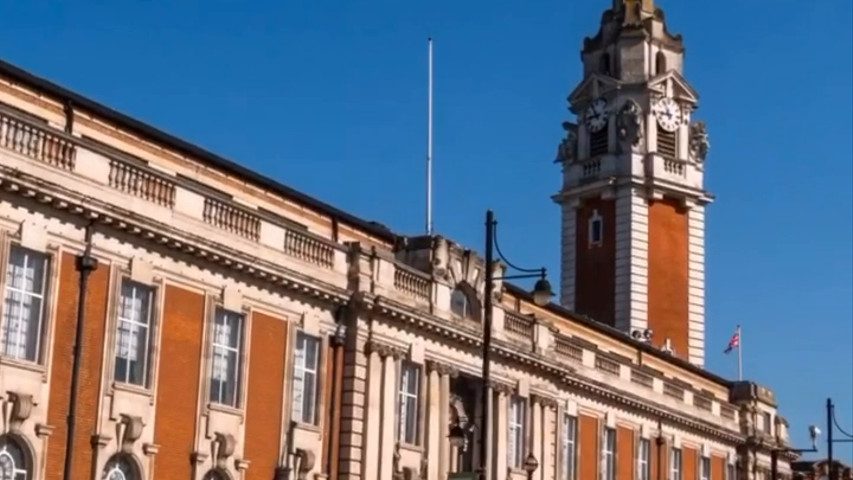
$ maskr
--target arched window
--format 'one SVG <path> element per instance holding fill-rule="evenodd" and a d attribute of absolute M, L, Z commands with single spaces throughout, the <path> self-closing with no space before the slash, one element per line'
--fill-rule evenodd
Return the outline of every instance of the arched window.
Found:
<path fill-rule="evenodd" d="M 0 438 L 0 478 L 12 480 L 28 480 L 31 478 L 29 472 L 28 457 L 25 450 L 20 443 L 13 438 L 6 435 Z"/>
<path fill-rule="evenodd" d="M 656 74 L 659 75 L 665 73 L 667 70 L 667 62 L 665 54 L 661 51 L 658 51 L 655 57 L 655 66 Z"/>
<path fill-rule="evenodd" d="M 140 475 L 135 464 L 131 459 L 124 455 L 116 455 L 108 461 L 104 469 L 103 480 L 140 480 Z"/>
<path fill-rule="evenodd" d="M 203 480 L 229 480 L 227 475 L 219 470 L 212 470 L 207 472 L 203 478 Z"/>
<path fill-rule="evenodd" d="M 453 290 L 451 297 L 451 312 L 455 315 L 467 319 L 476 319 L 475 307 L 471 299 L 471 295 L 462 288 L 458 287 Z"/>

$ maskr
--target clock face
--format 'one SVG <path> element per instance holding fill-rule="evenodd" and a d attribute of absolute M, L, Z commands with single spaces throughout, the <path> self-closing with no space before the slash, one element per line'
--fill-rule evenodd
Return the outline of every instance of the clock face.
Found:
<path fill-rule="evenodd" d="M 663 98 L 655 104 L 653 111 L 661 128 L 668 132 L 672 132 L 676 130 L 681 121 L 681 110 L 677 103 L 672 98 Z"/>
<path fill-rule="evenodd" d="M 599 98 L 592 102 L 587 111 L 584 118 L 587 128 L 592 132 L 597 132 L 602 130 L 607 125 L 608 117 L 607 104 L 606 100 L 602 98 Z"/>

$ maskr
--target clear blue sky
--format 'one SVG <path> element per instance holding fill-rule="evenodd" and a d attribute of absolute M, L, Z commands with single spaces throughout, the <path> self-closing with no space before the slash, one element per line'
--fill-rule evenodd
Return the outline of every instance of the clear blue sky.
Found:
<path fill-rule="evenodd" d="M 435 222 L 438 232 L 481 250 L 484 209 L 497 210 L 503 249 L 518 265 L 547 265 L 556 281 L 559 267 L 559 211 L 549 198 L 560 186 L 560 169 L 552 163 L 567 113 L 565 98 L 580 80 L 579 50 L 584 36 L 594 34 L 608 0 L 404 1 L 395 0 L 253 1 L 106 2 L 83 0 L 72 2 L 7 2 L 0 23 L 0 57 L 348 210 L 409 234 L 423 231 L 426 110 L 426 37 L 435 39 Z M 712 144 L 706 185 L 719 199 L 709 208 L 707 232 L 708 367 L 721 375 L 736 376 L 736 358 L 722 353 L 738 322 L 743 325 L 745 376 L 775 388 L 798 445 L 807 446 L 806 425 L 818 422 L 824 431 L 824 399 L 835 398 L 841 425 L 853 431 L 853 280 L 853 192 L 851 99 L 851 2 L 844 0 L 766 0 L 698 2 L 658 1 L 665 8 L 670 30 L 684 35 L 687 48 L 686 76 L 703 96 L 697 116 L 707 121 Z M 836 448 L 851 459 L 851 445 Z"/>

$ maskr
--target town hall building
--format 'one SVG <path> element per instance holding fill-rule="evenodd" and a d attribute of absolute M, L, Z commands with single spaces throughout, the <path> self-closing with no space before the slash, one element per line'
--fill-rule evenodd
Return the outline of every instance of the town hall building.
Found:
<path fill-rule="evenodd" d="M 684 42 L 667 29 L 663 11 L 650 0 L 615 0 L 602 16 L 598 33 L 582 43 L 583 76 L 569 98 L 571 117 L 557 152 L 563 180 L 553 197 L 562 218 L 562 268 L 558 298 L 544 305 L 520 286 L 497 280 L 492 289 L 491 374 L 481 382 L 486 268 L 502 276 L 506 266 L 442 236 L 409 236 L 355 216 L 5 62 L 0 62 L 0 349 L 0 478 L 23 480 L 277 480 L 444 480 L 478 478 L 493 480 L 760 480 L 769 478 L 771 451 L 788 445 L 789 435 L 773 391 L 755 382 L 727 380 L 705 369 L 705 209 L 714 201 L 702 178 L 709 150 L 706 126 L 692 117 L 699 96 L 683 75 Z M 779 455 L 782 478 L 791 478 L 791 454 Z M 485 405 L 491 413 L 486 433 L 477 426 Z"/>

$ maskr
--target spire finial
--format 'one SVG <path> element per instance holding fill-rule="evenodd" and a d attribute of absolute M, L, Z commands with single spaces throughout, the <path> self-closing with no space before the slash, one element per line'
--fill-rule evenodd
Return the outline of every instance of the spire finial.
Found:
<path fill-rule="evenodd" d="M 654 15 L 655 9 L 654 0 L 614 0 L 615 11 L 624 10 L 624 24 L 635 24 L 650 16 Z"/>

